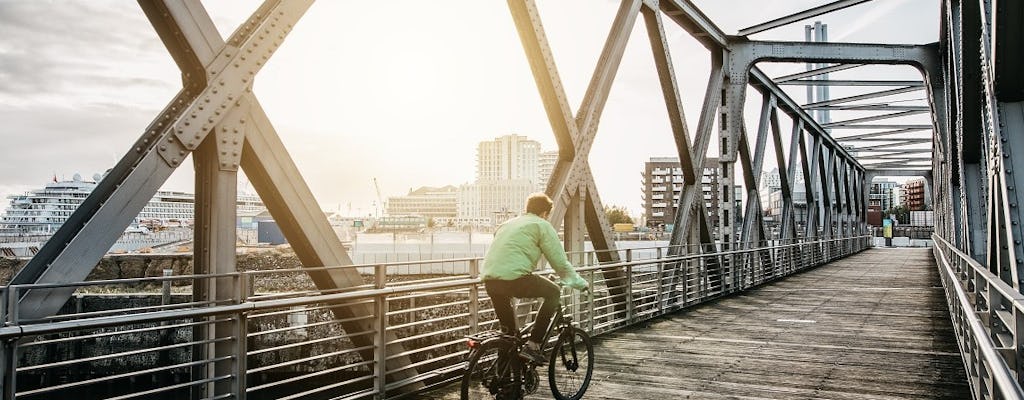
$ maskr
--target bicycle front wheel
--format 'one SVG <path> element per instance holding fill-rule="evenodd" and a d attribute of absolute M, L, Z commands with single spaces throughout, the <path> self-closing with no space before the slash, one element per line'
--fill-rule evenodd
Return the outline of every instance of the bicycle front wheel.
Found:
<path fill-rule="evenodd" d="M 490 399 L 514 399 L 521 398 L 518 373 L 512 369 L 521 364 L 512 359 L 516 356 L 510 353 L 514 351 L 512 343 L 506 340 L 496 340 L 483 343 L 470 354 L 466 371 L 461 384 L 461 400 Z"/>
<path fill-rule="evenodd" d="M 577 400 L 581 398 L 587 389 L 592 377 L 594 364 L 593 347 L 589 335 L 581 329 L 573 327 L 570 331 L 563 331 L 553 349 L 549 363 L 549 383 L 552 393 L 557 400 Z"/>

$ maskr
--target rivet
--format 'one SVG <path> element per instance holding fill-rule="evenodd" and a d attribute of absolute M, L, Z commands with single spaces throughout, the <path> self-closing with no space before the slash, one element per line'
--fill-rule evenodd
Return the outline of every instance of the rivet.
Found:
<path fill-rule="evenodd" d="M 233 140 L 233 144 L 237 145 L 238 144 L 238 140 L 236 139 L 237 140 Z"/>
<path fill-rule="evenodd" d="M 226 155 L 226 151 L 221 151 L 221 155 Z"/>
<path fill-rule="evenodd" d="M 146 144 L 150 143 L 149 142 L 149 139 L 147 138 L 145 139 L 143 139 L 143 143 Z"/>
<path fill-rule="evenodd" d="M 233 157 L 234 156 L 238 156 L 238 153 L 236 152 L 232 152 Z"/>
<path fill-rule="evenodd" d="M 141 147 L 136 147 L 135 150 L 136 152 L 140 152 L 142 151 Z"/>
<path fill-rule="evenodd" d="M 190 125 L 189 121 L 184 121 L 184 123 L 182 123 L 186 126 L 189 126 Z"/>
<path fill-rule="evenodd" d="M 238 167 L 238 163 L 232 163 L 232 166 L 237 168 Z"/>
<path fill-rule="evenodd" d="M 202 110 L 205 108 L 201 105 L 200 105 L 196 107 L 198 108 L 197 109 L 201 111 Z"/>
<path fill-rule="evenodd" d="M 161 151 L 166 151 L 166 146 L 160 146 L 159 149 Z"/>
<path fill-rule="evenodd" d="M 193 141 L 191 141 L 187 144 L 191 147 L 194 147 L 195 146 L 195 142 Z"/>
<path fill-rule="evenodd" d="M 233 131 L 234 133 L 238 133 L 238 129 L 236 128 L 234 128 Z"/>
<path fill-rule="evenodd" d="M 187 153 L 183 150 L 180 150 L 179 153 L 179 155 L 183 156 Z"/>
<path fill-rule="evenodd" d="M 244 124 L 245 123 L 245 119 L 241 119 L 239 120 L 240 124 Z"/>
<path fill-rule="evenodd" d="M 201 135 L 200 134 L 196 134 L 194 137 L 196 138 L 194 139 L 200 139 L 201 137 Z"/>
<path fill-rule="evenodd" d="M 226 132 L 227 131 L 227 127 L 222 127 L 221 130 L 222 132 Z"/>
<path fill-rule="evenodd" d="M 212 118 L 208 118 L 208 123 L 213 123 L 214 121 L 215 120 L 211 117 Z"/>
<path fill-rule="evenodd" d="M 226 167 L 227 165 L 226 163 L 222 162 L 221 165 L 222 167 Z"/>
<path fill-rule="evenodd" d="M 171 163 L 173 164 L 177 164 L 179 161 L 176 159 L 172 159 Z"/>
<path fill-rule="evenodd" d="M 168 137 L 168 143 L 173 143 L 174 141 L 174 137 Z M 179 132 L 180 134 L 180 131 Z"/>
<path fill-rule="evenodd" d="M 206 98 L 204 98 L 204 102 L 208 103 L 210 102 L 210 98 L 208 97 Z M 222 83 L 223 85 L 223 81 L 221 81 Z"/>
<path fill-rule="evenodd" d="M 212 88 L 212 93 L 215 94 L 219 93 L 218 92 L 218 91 L 215 87 L 213 90 Z"/>

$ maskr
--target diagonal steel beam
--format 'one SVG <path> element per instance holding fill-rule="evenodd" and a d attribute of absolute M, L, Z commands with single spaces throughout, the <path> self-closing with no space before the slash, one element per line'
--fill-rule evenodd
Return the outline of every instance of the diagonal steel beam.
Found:
<path fill-rule="evenodd" d="M 830 73 L 859 67 L 866 64 L 836 64 L 834 65 L 818 68 L 803 72 L 777 77 L 772 79 L 776 84 L 783 84 L 783 83 L 799 79 L 803 79 Z"/>
<path fill-rule="evenodd" d="M 927 128 L 918 127 L 914 128 L 903 128 L 889 131 L 875 132 L 854 135 L 844 136 L 836 136 L 834 140 L 841 141 L 868 138 L 877 138 L 882 136 L 901 135 L 899 138 L 894 137 L 893 140 L 905 137 L 904 135 L 911 132 L 930 131 L 930 127 Z"/>
<path fill-rule="evenodd" d="M 866 86 L 891 86 L 924 87 L 923 81 L 906 81 L 884 80 L 808 80 L 802 79 L 800 80 L 791 80 L 783 82 L 775 82 L 779 85 L 786 86 L 847 86 L 851 87 Z"/>
<path fill-rule="evenodd" d="M 224 118 L 229 107 L 251 89 L 251 76 L 244 71 L 257 72 L 280 44 L 280 40 L 311 4 L 311 0 L 291 2 L 266 1 L 248 23 L 257 29 L 274 32 L 273 36 L 256 35 L 253 30 L 239 29 L 229 41 L 239 46 L 226 47 L 203 68 L 211 83 L 189 74 L 203 64 L 195 57 L 183 56 L 177 58 L 189 63 L 185 69 L 189 83 L 156 118 L 137 142 L 51 239 L 11 283 L 63 283 L 83 280 L 171 174 L 181 163 Z M 56 312 L 70 296 L 74 289 L 32 290 L 21 299 L 23 318 L 43 318 Z M 257 56 L 242 60 L 249 51 L 254 51 Z"/>
<path fill-rule="evenodd" d="M 715 87 L 721 84 L 721 64 L 713 65 L 713 69 L 705 98 L 710 103 L 705 103 L 698 126 L 697 133 L 698 137 L 691 141 L 668 45 L 659 10 L 644 6 L 642 10 L 659 78 L 683 173 L 684 185 L 679 201 L 676 206 L 675 225 L 680 229 L 673 229 L 669 249 L 670 255 L 678 255 L 684 248 L 684 242 L 689 233 L 690 217 L 695 195 L 701 192 L 700 171 L 702 171 L 710 138 L 714 112 L 717 108 L 719 92 Z M 713 245 L 710 226 L 706 218 L 700 218 L 696 227 L 704 245 Z M 702 201 L 696 212 L 706 215 L 706 210 Z M 721 58 L 712 56 L 713 61 Z M 691 147 L 692 142 L 696 150 Z"/>
<path fill-rule="evenodd" d="M 548 220 L 557 226 L 563 221 L 567 239 L 564 244 L 571 250 L 583 250 L 583 235 L 568 235 L 580 231 L 578 224 L 584 223 L 596 250 L 610 250 L 596 252 L 601 262 L 618 261 L 619 256 L 613 241 L 609 240 L 609 229 L 588 162 L 588 156 L 607 97 L 641 6 L 640 0 L 622 0 L 580 108 L 574 116 L 568 105 L 534 0 L 508 0 L 508 4 L 555 136 L 559 146 L 559 159 L 554 168 L 546 192 L 556 201 Z M 608 281 L 611 294 L 623 298 L 626 285 L 615 285 L 625 277 L 622 268 L 603 270 L 604 278 Z M 616 305 L 617 311 L 625 310 L 625 303 Z"/>
<path fill-rule="evenodd" d="M 746 36 L 783 26 L 800 21 L 839 10 L 862 3 L 866 2 L 871 0 L 839 0 L 827 4 L 777 18 L 767 22 L 742 29 L 738 33 L 739 36 Z"/>
<path fill-rule="evenodd" d="M 885 97 L 897 94 L 912 92 L 921 90 L 924 88 L 920 86 L 911 86 L 909 87 L 899 88 L 845 97 L 801 105 L 805 108 L 815 108 L 825 106 L 830 106 L 854 101 Z"/>
<path fill-rule="evenodd" d="M 862 111 L 930 111 L 930 106 L 911 106 L 891 105 L 887 103 L 875 103 L 873 104 L 839 105 L 840 106 L 825 106 L 805 107 L 806 110 L 839 110 Z"/>
<path fill-rule="evenodd" d="M 858 124 L 864 122 L 868 122 L 909 116 L 923 114 L 928 112 L 928 110 L 915 110 L 911 111 L 906 111 L 858 118 L 840 121 L 836 121 L 831 123 L 823 124 L 822 127 L 827 128 L 843 125 L 852 126 L 856 126 L 853 124 Z"/>

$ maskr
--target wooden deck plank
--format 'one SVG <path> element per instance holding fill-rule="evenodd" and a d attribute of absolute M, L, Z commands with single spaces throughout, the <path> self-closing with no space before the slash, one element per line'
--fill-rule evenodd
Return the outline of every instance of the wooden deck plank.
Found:
<path fill-rule="evenodd" d="M 596 371 L 586 399 L 970 399 L 969 389 L 936 268 L 929 249 L 872 249 L 743 293 L 652 320 L 596 339 Z M 535 398 L 550 398 L 545 381 Z"/>

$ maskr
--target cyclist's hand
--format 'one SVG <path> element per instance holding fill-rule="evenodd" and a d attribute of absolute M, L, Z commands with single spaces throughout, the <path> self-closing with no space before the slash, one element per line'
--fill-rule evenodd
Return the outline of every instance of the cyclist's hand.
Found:
<path fill-rule="evenodd" d="M 589 289 L 587 282 L 578 274 L 573 274 L 570 276 L 568 276 L 562 279 L 562 284 L 577 290 L 581 290 L 581 291 Z"/>

